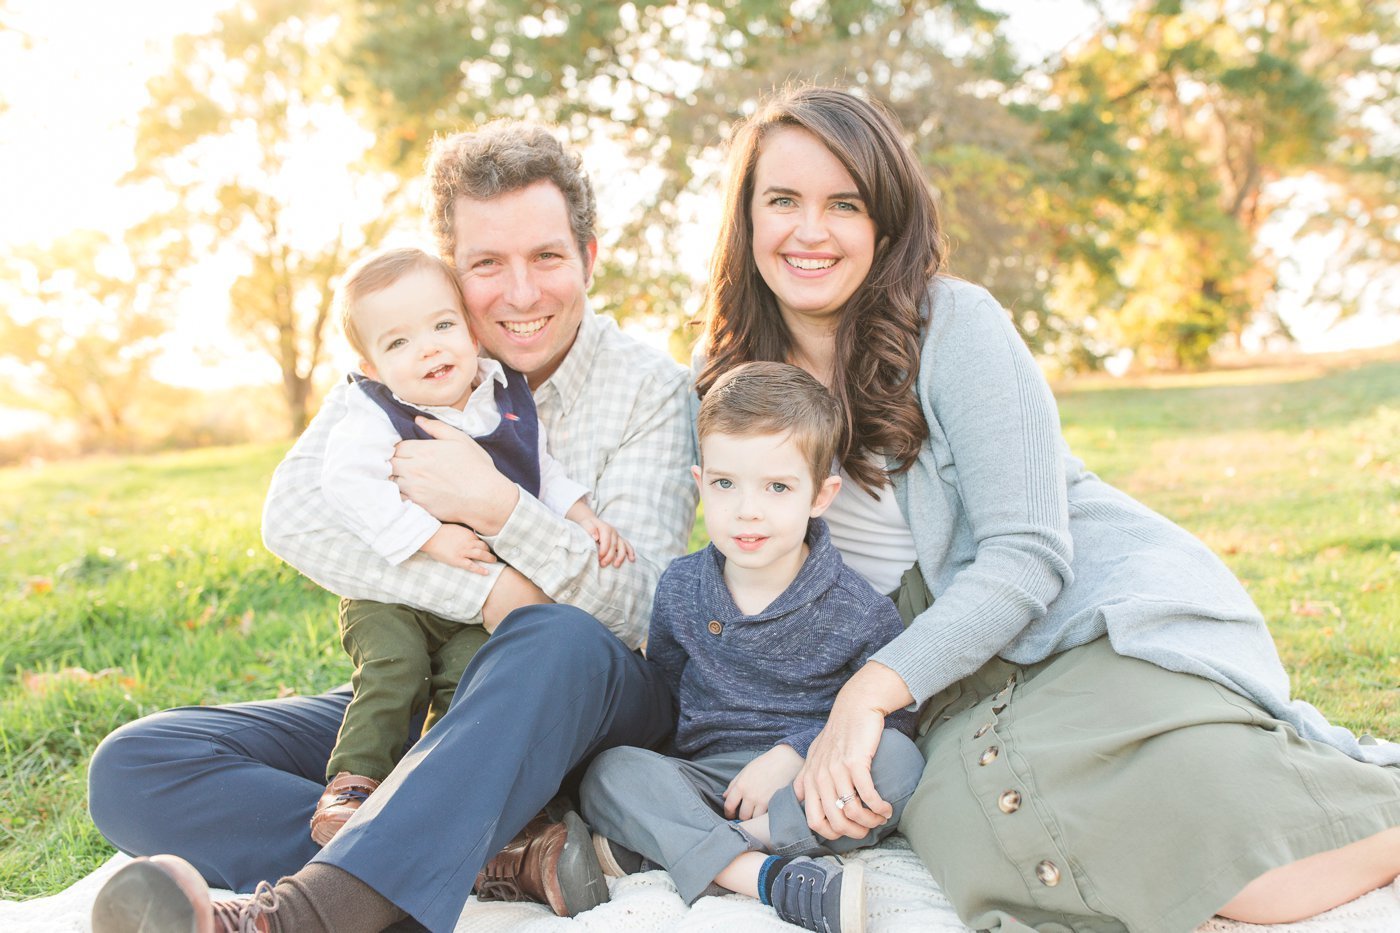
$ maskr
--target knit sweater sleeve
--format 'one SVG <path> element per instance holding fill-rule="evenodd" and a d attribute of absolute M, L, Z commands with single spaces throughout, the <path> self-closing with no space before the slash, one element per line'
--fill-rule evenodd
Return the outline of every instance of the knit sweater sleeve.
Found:
<path fill-rule="evenodd" d="M 1041 372 L 1001 307 L 986 291 L 962 282 L 934 281 L 932 310 L 920 363 L 917 392 L 931 434 L 904 483 L 906 514 L 926 577 L 933 581 L 940 563 L 953 559 L 937 550 L 947 546 L 949 528 L 965 525 L 975 551 L 936 595 L 934 604 L 872 658 L 899 673 L 918 703 L 981 667 L 1044 613 L 1072 577 L 1067 491 L 1057 407 Z"/>
<path fill-rule="evenodd" d="M 645 649 L 646 659 L 659 669 L 670 689 L 674 701 L 679 704 L 681 679 L 689 656 L 676 636 L 673 627 L 677 617 L 678 584 L 685 575 L 674 565 L 662 574 L 654 601 Z"/>

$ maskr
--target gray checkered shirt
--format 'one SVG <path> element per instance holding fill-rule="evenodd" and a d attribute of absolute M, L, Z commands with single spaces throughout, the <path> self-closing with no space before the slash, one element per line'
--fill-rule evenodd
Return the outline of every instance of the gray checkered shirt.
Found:
<path fill-rule="evenodd" d="M 698 493 L 688 470 L 695 461 L 691 425 L 691 392 L 688 373 L 664 355 L 621 333 L 614 321 L 586 309 L 578 337 L 559 369 L 533 393 L 552 453 L 572 479 L 590 488 L 592 508 L 633 543 L 638 559 L 619 568 L 600 568 L 596 543 L 582 527 L 555 514 L 525 492 L 499 534 L 485 538 L 495 553 L 559 602 L 574 605 L 594 615 L 630 647 L 638 646 L 645 636 L 660 571 L 686 550 Z M 330 393 L 314 419 L 274 473 L 263 512 L 263 537 L 267 548 L 329 591 L 346 597 L 409 605 L 464 622 L 475 622 L 499 571 L 484 576 L 437 562 L 421 552 L 393 566 L 337 521 L 320 491 L 322 464 L 330 428 L 342 418 L 350 385 L 341 384 Z"/>

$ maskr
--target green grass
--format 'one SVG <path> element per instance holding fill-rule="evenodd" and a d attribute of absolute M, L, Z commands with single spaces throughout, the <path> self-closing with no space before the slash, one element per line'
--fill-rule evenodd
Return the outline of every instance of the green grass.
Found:
<path fill-rule="evenodd" d="M 346 666 L 335 637 L 334 600 L 266 554 L 258 537 L 259 509 L 268 478 L 286 446 L 277 443 L 136 458 L 111 458 L 0 471 L 0 880 L 3 899 L 54 893 L 91 871 L 112 853 L 86 818 L 84 781 L 87 758 L 101 737 L 118 725 L 163 707 L 318 692 L 345 680 Z M 1400 738 L 1400 359 L 1309 364 L 1309 369 L 1244 371 L 1159 381 L 1153 386 L 1081 388 L 1061 395 L 1062 417 L 1070 444 L 1092 469 L 1207 540 L 1240 575 L 1269 619 L 1297 693 L 1345 726 Z"/>

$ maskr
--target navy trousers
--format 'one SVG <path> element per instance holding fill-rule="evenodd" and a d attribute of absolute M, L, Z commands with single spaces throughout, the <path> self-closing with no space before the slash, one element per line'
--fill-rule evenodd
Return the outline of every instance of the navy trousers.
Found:
<path fill-rule="evenodd" d="M 91 818 L 109 842 L 130 855 L 173 853 L 190 860 L 213 885 L 244 891 L 296 871 L 310 860 L 331 864 L 355 876 L 433 931 L 453 929 L 480 868 L 548 802 L 568 775 L 603 749 L 621 745 L 660 746 L 674 727 L 670 691 L 655 670 L 586 613 L 570 606 L 529 606 L 510 614 L 468 666 L 449 710 L 431 731 L 410 748 L 390 776 L 325 848 L 318 850 L 309 837 L 308 820 L 323 789 L 325 769 L 349 695 L 348 687 L 320 696 L 165 711 L 125 725 L 107 737 L 94 755 L 88 776 Z"/>

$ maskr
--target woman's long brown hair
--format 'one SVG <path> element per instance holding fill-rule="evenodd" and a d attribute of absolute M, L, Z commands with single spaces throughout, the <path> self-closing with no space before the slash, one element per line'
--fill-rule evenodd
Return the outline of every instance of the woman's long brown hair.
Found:
<path fill-rule="evenodd" d="M 921 325 L 920 305 L 944 258 L 936 207 L 915 157 L 903 139 L 898 122 L 885 108 L 837 88 L 805 87 L 784 91 L 762 103 L 753 116 L 737 126 L 731 139 L 724 216 L 706 299 L 706 362 L 696 384 L 702 397 L 718 376 L 735 365 L 754 360 L 790 362 L 791 340 L 772 293 L 754 264 L 751 205 L 757 159 L 764 136 L 776 127 L 798 127 L 811 133 L 827 147 L 852 176 L 876 226 L 876 251 L 870 272 L 838 315 L 835 337 L 835 370 L 830 388 L 844 411 L 845 427 L 837 453 L 842 466 L 859 485 L 874 494 L 890 475 L 867 455 L 877 453 L 895 459 L 894 474 L 908 469 L 929 432 L 913 390 L 918 373 Z"/>

